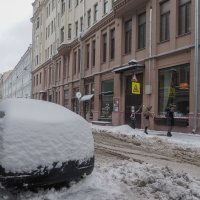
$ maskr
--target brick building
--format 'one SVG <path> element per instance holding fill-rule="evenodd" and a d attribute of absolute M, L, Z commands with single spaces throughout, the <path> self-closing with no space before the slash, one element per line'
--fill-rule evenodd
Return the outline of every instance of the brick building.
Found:
<path fill-rule="evenodd" d="M 32 20 L 33 24 L 33 88 L 33 97 L 60 104 L 80 114 L 89 120 L 104 120 L 111 121 L 113 125 L 131 124 L 130 118 L 131 110 L 134 106 L 136 112 L 136 127 L 142 127 L 141 109 L 142 105 L 153 105 L 152 111 L 156 116 L 151 122 L 151 129 L 166 130 L 165 108 L 171 103 L 176 104 L 175 119 L 175 131 L 191 132 L 194 128 L 194 119 L 196 119 L 196 132 L 200 132 L 200 103 L 196 109 L 194 99 L 197 94 L 200 102 L 200 95 L 199 91 L 200 80 L 198 80 L 198 89 L 194 92 L 195 65 L 199 67 L 199 63 L 195 63 L 195 15 L 195 0 L 120 0 L 110 1 L 104 0 L 86 1 L 82 0 L 72 1 L 41 1 L 37 0 L 33 3 L 34 13 Z M 76 95 L 80 91 L 82 96 L 79 101 Z"/>

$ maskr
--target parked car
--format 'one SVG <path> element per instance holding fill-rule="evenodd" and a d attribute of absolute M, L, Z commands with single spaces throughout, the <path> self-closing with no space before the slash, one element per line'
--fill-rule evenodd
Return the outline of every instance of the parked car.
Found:
<path fill-rule="evenodd" d="M 94 143 L 91 129 L 89 124 L 82 117 L 71 111 L 59 105 L 52 103 L 38 100 L 26 99 L 21 99 L 7 99 L 0 102 L 0 182 L 4 187 L 9 188 L 18 187 L 16 188 L 26 187 L 30 188 L 37 187 L 41 187 L 55 185 L 59 183 L 68 183 L 75 180 L 78 180 L 85 175 L 88 175 L 92 173 L 94 166 Z"/>

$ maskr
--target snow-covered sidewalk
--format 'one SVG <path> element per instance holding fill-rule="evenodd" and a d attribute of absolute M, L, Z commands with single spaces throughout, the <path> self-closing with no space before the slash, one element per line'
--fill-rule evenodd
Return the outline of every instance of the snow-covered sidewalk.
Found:
<path fill-rule="evenodd" d="M 193 134 L 183 133 L 172 132 L 172 137 L 168 137 L 166 136 L 166 132 L 162 131 L 148 130 L 148 135 L 145 134 L 143 129 L 133 129 L 129 126 L 128 125 L 114 126 L 105 126 L 95 125 L 91 125 L 93 130 L 93 131 L 101 133 L 101 132 L 105 133 L 110 134 L 116 137 L 121 137 L 123 138 L 127 136 L 128 138 L 131 137 L 138 137 L 136 138 L 143 140 L 141 139 L 156 138 L 161 140 L 164 142 L 173 143 L 190 147 L 195 147 L 200 148 L 200 135 Z"/>

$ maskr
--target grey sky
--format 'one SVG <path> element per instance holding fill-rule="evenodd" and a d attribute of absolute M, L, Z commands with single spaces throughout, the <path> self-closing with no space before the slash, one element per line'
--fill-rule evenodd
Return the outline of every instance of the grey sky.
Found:
<path fill-rule="evenodd" d="M 2 73 L 6 71 L 14 68 L 20 60 L 20 59 L 26 51 L 28 47 L 32 42 L 32 22 L 31 24 L 30 19 L 32 16 L 32 7 L 31 3 L 35 1 L 33 0 L 20 0 L 12 1 L 0 0 L 0 56 L 0 73 Z"/>

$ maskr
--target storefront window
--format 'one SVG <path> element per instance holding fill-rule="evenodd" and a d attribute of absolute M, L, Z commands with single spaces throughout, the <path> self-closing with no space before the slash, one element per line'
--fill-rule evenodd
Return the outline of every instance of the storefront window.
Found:
<path fill-rule="evenodd" d="M 79 88 L 74 88 L 73 91 L 72 105 L 72 108 L 74 112 L 79 113 L 79 102 L 76 96 L 76 93 L 79 92 Z"/>
<path fill-rule="evenodd" d="M 113 80 L 105 80 L 107 81 L 102 81 L 102 85 L 101 102 L 101 116 L 105 118 L 110 118 L 112 117 L 113 105 Z"/>
<path fill-rule="evenodd" d="M 189 64 L 185 64 L 183 65 L 177 66 L 165 69 L 163 69 L 159 70 L 159 76 L 158 97 L 158 110 L 160 115 L 164 115 L 166 109 L 171 103 L 176 105 L 175 116 L 176 117 L 181 117 L 188 116 L 189 112 Z"/>
<path fill-rule="evenodd" d="M 64 105 L 67 109 L 69 105 L 69 90 L 64 90 Z"/>

